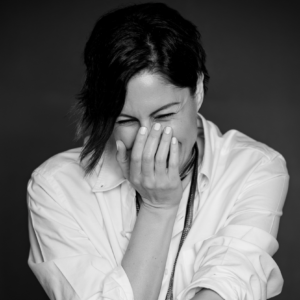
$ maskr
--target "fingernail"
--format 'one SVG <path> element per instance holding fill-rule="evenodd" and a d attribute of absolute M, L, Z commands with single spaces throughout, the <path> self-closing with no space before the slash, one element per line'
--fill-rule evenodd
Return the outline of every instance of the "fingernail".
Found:
<path fill-rule="evenodd" d="M 175 137 L 172 137 L 172 144 L 176 144 L 177 140 Z"/>
<path fill-rule="evenodd" d="M 140 131 L 140 134 L 144 135 L 146 132 L 146 127 L 141 127 L 139 133 Z"/>
<path fill-rule="evenodd" d="M 159 130 L 161 126 L 161 124 L 159 123 L 155 123 L 154 128 L 155 130 Z"/>
<path fill-rule="evenodd" d="M 171 132 L 171 127 L 166 127 L 165 129 L 165 133 L 168 134 Z"/>

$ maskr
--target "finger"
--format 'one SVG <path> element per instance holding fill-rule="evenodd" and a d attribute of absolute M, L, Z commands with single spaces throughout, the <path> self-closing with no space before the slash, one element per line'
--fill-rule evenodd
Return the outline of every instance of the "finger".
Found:
<path fill-rule="evenodd" d="M 170 150 L 172 134 L 172 128 L 170 127 L 166 127 L 163 132 L 162 135 L 155 157 L 155 175 L 157 176 L 161 176 L 166 174 L 167 162 L 168 155 Z"/>
<path fill-rule="evenodd" d="M 172 137 L 171 145 L 170 149 L 170 153 L 168 165 L 168 174 L 170 179 L 176 179 L 179 175 L 179 151 L 178 140 L 174 137 Z"/>
<path fill-rule="evenodd" d="M 157 151 L 158 146 L 161 134 L 161 124 L 157 123 L 155 123 L 152 127 L 147 140 L 145 146 L 143 153 L 142 162 L 142 174 L 147 177 L 154 177 L 154 158 Z"/>
<path fill-rule="evenodd" d="M 127 154 L 127 150 L 125 145 L 121 140 L 117 140 L 116 143 L 117 149 L 116 158 L 122 170 L 123 176 L 126 178 L 128 178 L 129 174 L 129 159 Z"/>
<path fill-rule="evenodd" d="M 145 127 L 141 127 L 138 132 L 133 146 L 131 154 L 130 167 L 130 174 L 133 175 L 140 176 L 141 172 L 142 158 L 143 152 L 147 138 L 147 128 Z"/>

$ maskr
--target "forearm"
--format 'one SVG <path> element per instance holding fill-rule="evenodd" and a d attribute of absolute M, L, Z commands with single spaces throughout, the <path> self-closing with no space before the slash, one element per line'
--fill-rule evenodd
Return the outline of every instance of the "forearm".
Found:
<path fill-rule="evenodd" d="M 177 211 L 177 207 L 173 209 L 166 210 L 146 208 L 142 205 L 127 249 L 122 261 L 122 265 L 130 281 L 133 291 L 135 300 L 148 299 L 157 299 L 159 294 L 160 289 L 165 267 L 175 219 Z"/>
<path fill-rule="evenodd" d="M 195 295 L 191 300 L 224 300 L 219 294 L 211 290 L 207 289 L 202 289 L 201 291 L 196 294 Z"/>

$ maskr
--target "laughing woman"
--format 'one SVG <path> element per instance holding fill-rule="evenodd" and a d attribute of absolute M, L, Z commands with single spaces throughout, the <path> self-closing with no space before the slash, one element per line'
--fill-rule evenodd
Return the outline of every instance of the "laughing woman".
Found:
<path fill-rule="evenodd" d="M 177 12 L 163 4 L 152 3 L 129 6 L 106 14 L 97 22 L 86 45 L 84 56 L 86 68 L 86 78 L 77 106 L 80 116 L 78 123 L 78 135 L 86 138 L 84 147 L 64 152 L 51 158 L 34 171 L 28 186 L 29 230 L 31 247 L 29 265 L 50 298 L 65 300 L 73 299 L 156 300 L 170 299 L 187 300 L 239 299 L 244 300 L 265 299 L 280 294 L 283 282 L 280 270 L 272 258 L 278 247 L 276 236 L 288 185 L 288 175 L 284 158 L 276 151 L 235 130 L 222 134 L 217 126 L 199 114 L 209 78 L 205 65 L 205 53 L 196 27 Z"/>

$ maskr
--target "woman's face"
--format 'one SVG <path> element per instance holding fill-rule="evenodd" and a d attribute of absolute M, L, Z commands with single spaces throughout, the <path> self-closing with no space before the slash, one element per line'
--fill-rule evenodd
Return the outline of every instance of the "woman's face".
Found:
<path fill-rule="evenodd" d="M 185 162 L 189 159 L 192 148 L 197 138 L 197 112 L 200 105 L 197 97 L 193 97 L 188 88 L 178 88 L 165 82 L 159 74 L 154 74 L 147 72 L 143 72 L 133 77 L 129 82 L 127 88 L 127 92 L 123 109 L 116 121 L 115 127 L 113 133 L 115 140 L 121 140 L 125 145 L 129 153 L 129 157 L 138 131 L 141 126 L 146 127 L 150 131 L 154 123 L 161 123 L 162 129 L 167 126 L 171 126 L 173 135 L 177 138 L 179 146 L 179 156 L 180 170 L 184 166 Z"/>

